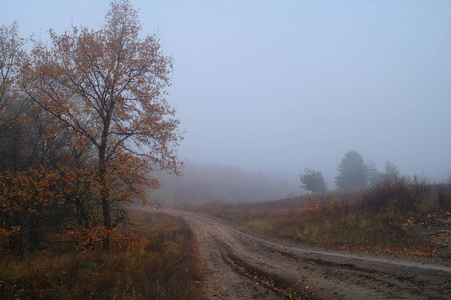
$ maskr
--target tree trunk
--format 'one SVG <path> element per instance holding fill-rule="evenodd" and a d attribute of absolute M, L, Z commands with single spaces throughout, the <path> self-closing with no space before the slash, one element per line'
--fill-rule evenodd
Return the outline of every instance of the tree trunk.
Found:
<path fill-rule="evenodd" d="M 106 175 L 107 169 L 105 164 L 106 150 L 106 146 L 104 140 L 99 148 L 99 181 L 101 188 L 100 187 L 101 195 L 101 204 L 103 212 L 104 226 L 107 230 L 107 233 L 104 239 L 104 250 L 109 251 L 110 242 L 109 231 L 112 227 L 111 212 L 109 198 L 109 186 L 107 178 L 106 180 Z"/>

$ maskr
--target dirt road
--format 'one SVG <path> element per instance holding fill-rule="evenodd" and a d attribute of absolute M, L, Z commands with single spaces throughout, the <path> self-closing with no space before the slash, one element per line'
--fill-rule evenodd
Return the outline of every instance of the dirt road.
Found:
<path fill-rule="evenodd" d="M 204 286 L 206 299 L 389 299 L 451 299 L 451 268 L 445 263 L 438 264 L 422 262 L 418 259 L 410 261 L 390 258 L 315 249 L 281 240 L 256 237 L 220 220 L 196 213 L 164 209 L 165 212 L 183 217 L 190 224 L 197 242 L 200 259 L 203 264 L 206 281 Z"/>

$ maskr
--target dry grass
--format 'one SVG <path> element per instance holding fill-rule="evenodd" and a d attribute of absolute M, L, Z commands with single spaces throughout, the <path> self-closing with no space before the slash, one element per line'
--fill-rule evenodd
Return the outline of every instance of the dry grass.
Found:
<path fill-rule="evenodd" d="M 189 209 L 211 214 L 265 234 L 292 239 L 302 242 L 337 249 L 361 250 L 373 252 L 398 253 L 410 255 L 435 256 L 440 254 L 449 255 L 451 247 L 446 231 L 451 220 L 450 206 L 451 202 L 451 186 L 442 184 L 431 184 L 417 178 L 402 178 L 393 182 L 385 182 L 373 188 L 332 191 L 324 193 L 305 195 L 276 201 L 248 204 L 232 204 L 216 202 L 205 203 L 198 205 L 190 205 Z M 432 221 L 437 227 L 435 231 L 424 234 Z M 421 225 L 414 220 L 430 220 Z M 414 232 L 408 222 L 417 224 Z"/>
<path fill-rule="evenodd" d="M 54 299 L 198 299 L 200 294 L 199 290 L 194 283 L 198 278 L 192 247 L 192 239 L 190 230 L 186 223 L 181 219 L 158 213 L 144 213 L 134 211 L 132 220 L 135 224 L 135 230 L 149 239 L 151 243 L 144 249 L 128 250 L 116 250 L 106 253 L 99 251 L 74 252 L 70 251 L 59 252 L 51 251 L 29 253 L 22 259 L 11 255 L 1 257 L 0 264 L 0 299 L 41 299 L 45 298 Z"/>

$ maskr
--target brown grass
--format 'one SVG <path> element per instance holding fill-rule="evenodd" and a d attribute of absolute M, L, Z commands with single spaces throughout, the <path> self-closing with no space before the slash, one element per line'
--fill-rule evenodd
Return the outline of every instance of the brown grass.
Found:
<path fill-rule="evenodd" d="M 55 299 L 199 299 L 199 289 L 194 283 L 198 278 L 192 247 L 192 236 L 189 228 L 182 219 L 159 213 L 146 213 L 134 211 L 132 220 L 135 225 L 135 232 L 143 235 L 149 239 L 151 243 L 144 249 L 126 250 L 115 250 L 108 253 L 92 250 L 83 252 L 63 251 L 49 251 L 33 253 L 28 253 L 21 259 L 11 255 L 0 257 L 0 299 L 41 299 L 46 298 Z"/>
<path fill-rule="evenodd" d="M 441 253 L 448 256 L 451 248 L 448 237 L 443 232 L 450 220 L 451 186 L 442 184 L 432 184 L 417 178 L 402 178 L 392 182 L 385 182 L 370 188 L 332 191 L 318 194 L 312 194 L 276 201 L 247 204 L 235 204 L 212 202 L 189 206 L 185 208 L 214 215 L 268 235 L 292 239 L 301 242 L 337 249 L 361 250 L 374 252 L 397 253 L 412 255 L 435 256 Z M 436 223 L 437 229 L 435 233 L 423 234 L 421 228 L 426 229 L 431 226 L 426 221 L 414 228 L 407 224 L 421 219 Z"/>

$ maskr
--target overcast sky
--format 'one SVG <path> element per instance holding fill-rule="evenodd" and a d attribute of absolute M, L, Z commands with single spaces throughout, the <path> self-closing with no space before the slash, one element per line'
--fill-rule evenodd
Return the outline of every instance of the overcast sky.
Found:
<path fill-rule="evenodd" d="M 366 160 L 371 158 L 382 170 L 386 159 L 395 164 L 403 174 L 420 174 L 434 178 L 445 178 L 451 169 L 451 1 L 133 1 L 134 8 L 139 8 L 144 34 L 158 34 L 166 54 L 174 56 L 175 67 L 168 99 L 177 110 L 182 129 L 187 131 L 179 152 L 181 157 L 201 162 L 234 165 L 249 170 L 266 172 L 294 178 L 307 167 L 321 171 L 329 183 L 333 183 L 337 166 L 346 151 L 357 150 Z M 61 33 L 72 24 L 98 29 L 110 1 L 61 1 L 1 0 L 1 23 L 8 26 L 15 20 L 19 21 L 21 36 L 33 34 L 43 40 L 47 39 L 47 29 L 52 28 Z"/>

